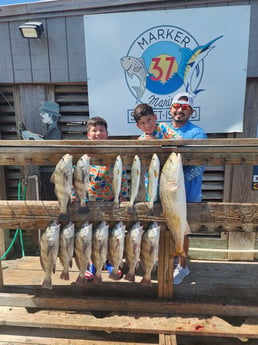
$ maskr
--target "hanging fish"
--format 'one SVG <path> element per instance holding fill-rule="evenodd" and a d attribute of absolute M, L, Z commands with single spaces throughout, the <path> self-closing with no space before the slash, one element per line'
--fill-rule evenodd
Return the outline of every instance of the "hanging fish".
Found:
<path fill-rule="evenodd" d="M 60 212 L 58 220 L 63 221 L 68 221 L 69 217 L 67 208 L 70 201 L 71 196 L 72 192 L 73 167 L 73 161 L 72 163 L 73 157 L 69 154 L 65 154 L 59 161 L 56 166 L 54 171 L 50 179 L 51 182 L 55 184 L 55 188 L 54 190 L 60 206 Z"/>
<path fill-rule="evenodd" d="M 60 275 L 60 279 L 66 280 L 70 280 L 69 273 L 69 268 L 72 267 L 72 261 L 74 253 L 74 241 L 75 227 L 74 223 L 70 222 L 64 226 L 60 231 L 60 237 L 59 256 L 60 262 L 63 267 L 63 270 Z"/>
<path fill-rule="evenodd" d="M 120 155 L 119 154 L 116 158 L 116 159 L 113 171 L 113 182 L 112 184 L 114 196 L 114 205 L 117 209 L 119 206 L 119 197 L 121 189 L 122 179 L 122 173 L 123 167 L 122 160 Z"/>
<path fill-rule="evenodd" d="M 154 202 L 157 198 L 158 185 L 159 181 L 160 165 L 160 161 L 158 155 L 154 153 L 152 157 L 152 158 L 148 172 L 148 191 L 149 201 L 148 206 L 150 210 L 153 210 Z"/>
<path fill-rule="evenodd" d="M 140 159 L 138 155 L 135 155 L 132 166 L 131 171 L 131 187 L 129 205 L 129 212 L 131 213 L 133 209 L 134 203 L 137 197 L 139 190 L 141 174 L 141 163 Z"/>
<path fill-rule="evenodd" d="M 90 158 L 87 154 L 83 154 L 80 158 L 77 162 L 77 163 L 74 170 L 73 176 L 73 180 L 74 190 L 76 195 L 79 199 L 80 200 L 80 204 L 79 213 L 84 214 L 82 213 L 87 213 L 89 210 L 86 204 L 87 194 L 89 183 L 90 160 Z"/>
<path fill-rule="evenodd" d="M 141 222 L 136 222 L 128 232 L 127 231 L 125 246 L 126 244 L 125 252 L 125 256 L 127 265 L 129 269 L 125 277 L 126 280 L 134 282 L 135 280 L 135 271 L 138 263 L 140 259 L 141 241 L 142 239 L 143 228 L 140 223 Z"/>
<path fill-rule="evenodd" d="M 93 232 L 92 247 L 92 259 L 94 266 L 95 264 L 96 271 L 93 282 L 96 284 L 101 284 L 102 282 L 102 276 L 101 272 L 104 265 L 107 259 L 108 241 L 108 233 L 109 225 L 104 221 L 102 221 Z"/>
<path fill-rule="evenodd" d="M 183 169 L 182 164 L 181 155 L 173 152 L 170 155 L 164 165 L 161 173 L 160 182 L 160 198 L 164 216 L 168 227 L 172 235 L 175 246 L 175 256 L 186 256 L 183 248 L 184 236 L 188 228 L 187 217 L 187 209 L 185 188 L 184 179 Z"/>
<path fill-rule="evenodd" d="M 84 278 L 84 275 L 86 270 L 90 264 L 91 260 L 92 244 L 92 225 L 90 222 L 86 221 L 87 222 L 83 223 L 79 230 L 75 232 L 75 240 L 74 244 L 75 259 L 76 264 L 80 272 L 76 281 L 77 285 L 84 285 L 86 281 Z"/>
<path fill-rule="evenodd" d="M 160 234 L 160 227 L 156 222 L 152 222 L 149 227 L 145 230 L 142 237 L 141 246 L 141 252 L 140 256 L 142 265 L 144 269 L 144 275 L 140 283 L 143 285 L 147 286 L 151 286 L 151 273 L 158 259 L 159 240 Z"/>
<path fill-rule="evenodd" d="M 110 278 L 115 280 L 119 280 L 121 277 L 119 273 L 119 267 L 122 265 L 124 249 L 125 233 L 126 226 L 121 222 L 118 222 L 111 230 L 109 234 L 108 245 L 108 256 L 109 260 L 114 268 L 113 269 L 109 276 Z"/>
<path fill-rule="evenodd" d="M 55 273 L 56 265 L 56 260 L 58 255 L 59 243 L 60 228 L 60 224 L 54 221 L 42 232 L 40 239 L 40 260 L 41 266 L 45 273 L 45 277 L 41 287 L 45 289 L 52 289 L 52 281 L 51 276 L 52 272 Z"/>

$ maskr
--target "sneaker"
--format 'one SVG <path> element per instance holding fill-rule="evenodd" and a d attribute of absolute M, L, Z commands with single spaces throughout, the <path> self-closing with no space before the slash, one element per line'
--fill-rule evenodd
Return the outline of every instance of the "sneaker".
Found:
<path fill-rule="evenodd" d="M 93 280 L 94 278 L 95 272 L 96 274 L 96 269 L 94 265 L 92 264 L 90 264 L 89 269 L 85 271 L 85 272 L 84 276 L 86 280 Z"/>
<path fill-rule="evenodd" d="M 109 262 L 106 262 L 105 269 L 106 270 L 110 273 L 112 273 L 112 272 L 114 268 Z"/>
<path fill-rule="evenodd" d="M 186 266 L 185 268 L 178 264 L 174 270 L 173 277 L 173 283 L 174 285 L 178 285 L 183 282 L 184 278 L 188 275 L 189 275 L 190 271 L 188 267 Z"/>
<path fill-rule="evenodd" d="M 110 274 L 111 274 L 114 268 L 109 262 L 106 262 L 105 268 L 109 273 Z M 118 270 L 119 279 L 121 279 L 123 277 L 123 273 L 121 269 Z"/>

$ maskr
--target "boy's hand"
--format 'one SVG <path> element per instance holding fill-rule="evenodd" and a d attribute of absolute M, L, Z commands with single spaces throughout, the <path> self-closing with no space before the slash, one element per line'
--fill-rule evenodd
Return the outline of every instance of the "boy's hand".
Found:
<path fill-rule="evenodd" d="M 145 134 L 144 137 L 140 137 L 137 139 L 142 140 L 152 140 L 156 138 L 151 134 Z"/>

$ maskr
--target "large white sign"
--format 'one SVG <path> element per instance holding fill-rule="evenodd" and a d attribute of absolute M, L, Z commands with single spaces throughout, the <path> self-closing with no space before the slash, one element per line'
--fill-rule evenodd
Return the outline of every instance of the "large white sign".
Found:
<path fill-rule="evenodd" d="M 169 110 L 175 93 L 186 91 L 194 96 L 195 111 L 191 119 L 196 124 L 202 127 L 207 133 L 234 132 L 242 131 L 245 93 L 249 35 L 250 6 L 226 6 L 218 7 L 157 11 L 89 15 L 85 16 L 85 35 L 90 117 L 97 116 L 103 117 L 108 121 L 109 135 L 136 135 L 140 133 L 136 126 L 132 116 L 133 110 L 138 103 L 148 103 L 154 108 L 160 122 L 170 122 L 171 118 Z"/>

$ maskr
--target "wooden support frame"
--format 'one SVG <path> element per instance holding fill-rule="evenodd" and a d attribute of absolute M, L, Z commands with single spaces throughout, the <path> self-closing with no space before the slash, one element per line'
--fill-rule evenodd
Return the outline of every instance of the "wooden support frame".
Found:
<path fill-rule="evenodd" d="M 158 343 L 164 345 L 176 345 L 176 336 L 181 334 L 242 338 L 240 339 L 257 338 L 257 308 L 244 306 L 202 305 L 191 306 L 189 303 L 169 304 L 167 300 L 173 296 L 173 287 L 172 283 L 173 265 L 172 245 L 170 232 L 166 228 L 160 204 L 155 204 L 153 216 L 146 212 L 146 203 L 140 200 L 136 204 L 133 216 L 128 214 L 127 203 L 122 203 L 118 211 L 113 209 L 112 203 L 99 204 L 89 203 L 90 210 L 89 219 L 98 222 L 100 218 L 109 221 L 122 220 L 129 223 L 138 219 L 145 223 L 149 222 L 153 218 L 163 226 L 161 231 L 157 293 L 157 301 L 151 306 L 159 312 L 143 315 L 143 311 L 148 312 L 149 302 L 139 301 L 137 308 L 139 312 L 127 313 L 121 309 L 103 319 L 97 320 L 91 315 L 78 312 L 74 314 L 73 310 L 80 310 L 84 304 L 73 298 L 57 299 L 20 295 L 15 297 L 13 293 L 9 294 L 4 291 L 6 288 L 0 278 L 0 282 L 3 292 L 0 296 L 0 305 L 5 306 L 0 309 L 0 325 L 24 326 L 29 323 L 32 327 L 82 329 L 112 332 L 122 331 L 127 333 L 140 332 L 157 334 L 159 338 Z M 141 156 L 142 164 L 148 166 L 153 153 L 158 153 L 162 165 L 172 151 L 182 154 L 184 165 L 253 165 L 258 163 L 258 139 L 218 140 L 213 140 L 188 140 L 168 141 L 156 140 L 139 143 L 139 141 L 116 141 L 91 142 L 81 141 L 46 141 L 42 142 L 10 141 L 0 141 L 0 165 L 34 165 L 53 165 L 67 152 L 71 153 L 76 161 L 84 152 L 92 155 L 92 164 L 112 164 L 117 154 L 123 153 L 123 160 L 125 165 L 130 165 L 136 152 Z M 193 231 L 197 233 L 219 233 L 223 231 L 231 231 L 257 232 L 258 216 L 258 203 L 252 203 L 201 203 L 188 205 L 188 220 Z M 59 207 L 57 202 L 44 201 L 10 201 L 0 200 L 0 228 L 22 228 L 30 230 L 35 230 L 46 225 L 59 214 Z M 231 314 L 237 313 L 250 317 L 240 326 L 233 326 L 218 317 L 210 316 L 210 314 L 218 315 L 224 312 Z M 41 310 L 34 314 L 27 313 L 23 307 L 41 308 L 57 308 L 62 305 L 61 309 L 66 311 L 48 311 Z M 78 214 L 78 204 L 70 207 L 71 220 L 79 223 L 84 220 Z M 113 312 L 115 303 L 109 297 L 105 307 Z M 130 301 L 121 298 L 119 307 L 125 309 L 124 304 L 130 305 Z M 176 313 L 185 310 L 185 317 L 180 316 Z M 94 302 L 88 299 L 88 307 Z M 174 309 L 175 314 L 167 315 Z M 94 304 L 98 303 L 96 298 Z M 203 310 L 205 315 L 201 314 Z"/>

